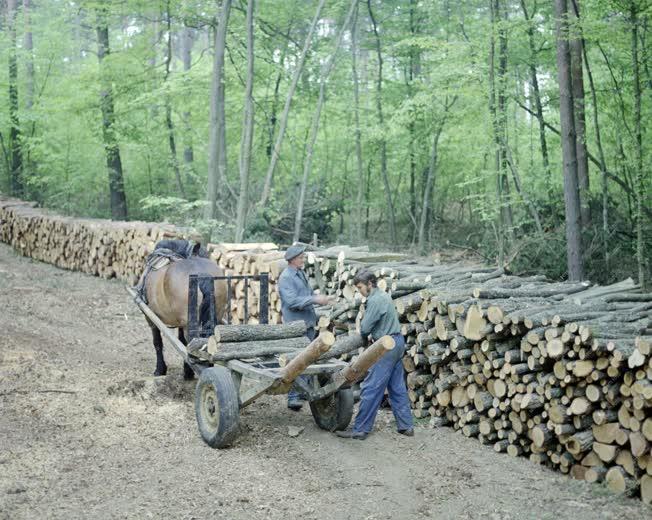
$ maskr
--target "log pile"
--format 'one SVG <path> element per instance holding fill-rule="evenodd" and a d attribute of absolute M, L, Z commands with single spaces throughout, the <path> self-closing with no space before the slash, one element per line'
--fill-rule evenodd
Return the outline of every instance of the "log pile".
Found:
<path fill-rule="evenodd" d="M 144 261 L 159 240 L 174 238 L 195 238 L 191 232 L 169 225 L 163 225 L 140 222 L 121 222 L 97 219 L 83 219 L 59 216 L 35 207 L 32 203 L 0 197 L 0 240 L 12 246 L 23 255 L 64 268 L 107 278 L 116 278 L 135 284 L 144 267 Z"/>
<path fill-rule="evenodd" d="M 453 268 L 431 268 L 430 279 L 406 283 L 401 278 L 386 285 L 388 290 L 420 289 L 394 298 L 408 346 L 404 362 L 408 375 L 409 394 L 416 418 L 428 418 L 431 426 L 448 426 L 512 456 L 528 456 L 532 461 L 549 466 L 580 480 L 605 481 L 613 491 L 640 495 L 648 504 L 652 499 L 652 357 L 649 352 L 652 339 L 652 295 L 641 293 L 630 279 L 604 288 L 584 283 L 550 283 L 539 277 L 510 277 L 498 270 L 463 273 Z M 354 319 L 358 321 L 364 313 L 364 305 Z"/>
<path fill-rule="evenodd" d="M 214 330 L 214 334 L 208 338 L 199 338 L 192 340 L 188 347 L 189 353 L 199 358 L 215 362 L 222 362 L 234 359 L 240 359 L 270 356 L 286 353 L 292 353 L 297 354 L 307 347 L 310 342 L 305 335 L 306 327 L 304 321 L 297 321 L 286 324 L 217 325 Z M 334 343 L 334 336 L 330 333 L 323 333 L 329 346 Z M 332 335 L 333 341 L 329 341 Z"/>

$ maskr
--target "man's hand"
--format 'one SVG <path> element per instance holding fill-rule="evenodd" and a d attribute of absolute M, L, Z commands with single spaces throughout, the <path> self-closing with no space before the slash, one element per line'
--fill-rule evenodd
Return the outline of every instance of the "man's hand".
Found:
<path fill-rule="evenodd" d="M 333 297 L 329 297 L 324 295 L 315 295 L 314 298 L 314 302 L 319 305 L 327 305 L 333 303 L 334 303 L 335 299 Z"/>

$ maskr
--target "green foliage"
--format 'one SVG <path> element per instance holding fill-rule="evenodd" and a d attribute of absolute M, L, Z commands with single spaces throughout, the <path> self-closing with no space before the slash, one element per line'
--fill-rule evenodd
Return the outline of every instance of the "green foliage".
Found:
<path fill-rule="evenodd" d="M 534 109 L 529 66 L 535 65 L 547 124 L 559 128 L 554 16 L 550 3 L 524 1 L 531 20 L 526 22 L 519 2 L 500 2 L 508 9 L 507 19 L 491 27 L 487 1 L 375 0 L 371 2 L 379 27 L 383 64 L 382 105 L 384 125 L 378 124 L 376 90 L 378 63 L 366 2 L 360 2 L 358 15 L 363 214 L 366 241 L 401 250 L 414 246 L 435 128 L 445 119 L 434 172 L 434 186 L 427 216 L 429 245 L 435 250 L 451 244 L 472 248 L 493 261 L 501 242 L 496 184 L 495 145 L 489 107 L 489 40 L 503 28 L 507 37 L 506 112 L 507 142 L 525 194 L 536 207 L 544 228 L 543 238 L 537 234 L 530 212 L 508 172 L 513 228 L 504 253 L 513 270 L 524 273 L 541 272 L 560 279 L 565 277 L 564 208 L 560 140 L 549 127 L 546 131 L 551 177 L 544 170 L 537 120 L 522 107 Z M 28 197 L 67 214 L 110 217 L 109 191 L 100 106 L 100 79 L 95 28 L 97 7 L 107 6 L 111 52 L 102 65 L 113 92 L 116 122 L 114 129 L 120 149 L 130 218 L 171 222 L 193 227 L 218 239 L 231 240 L 235 225 L 246 69 L 245 2 L 234 2 L 229 25 L 225 65 L 227 170 L 218 205 L 218 220 L 207 222 L 203 217 L 207 178 L 213 29 L 219 2 L 194 0 L 100 2 L 55 0 L 35 4 L 31 14 L 34 42 L 35 95 L 32 109 L 26 109 L 27 63 L 30 57 L 22 45 L 18 45 L 20 120 Z M 327 3 L 294 98 L 269 204 L 263 209 L 257 207 L 286 95 L 316 3 L 299 0 L 257 0 L 255 23 L 255 129 L 246 238 L 288 242 L 292 235 L 308 134 L 318 97 L 321 65 L 332 51 L 335 35 L 349 4 L 348 0 Z M 588 150 L 598 158 L 594 114 L 597 110 L 607 168 L 622 184 L 609 179 L 607 252 L 602 227 L 602 177 L 594 163 L 590 165 L 591 226 L 584 232 L 585 260 L 589 277 L 603 282 L 635 273 L 635 150 L 631 31 L 627 1 L 583 0 L 581 21 L 572 30 L 583 35 L 596 89 L 597 107 L 590 97 L 588 74 L 584 73 Z M 348 34 L 328 83 L 302 224 L 302 240 L 310 240 L 315 232 L 323 241 L 353 240 L 358 214 L 358 172 L 354 134 L 351 38 Z M 649 2 L 638 1 L 644 165 L 650 165 L 651 141 L 647 133 L 652 113 L 652 40 Z M 0 132 L 5 148 L 0 147 L 0 191 L 9 191 L 6 145 L 9 132 L 8 69 L 0 65 Z M 382 137 L 387 144 L 387 167 L 400 238 L 398 244 L 387 244 L 389 228 L 378 145 Z M 178 189 L 165 114 L 169 101 L 183 192 Z M 186 25 L 193 34 L 192 67 L 184 71 L 180 37 Z M 0 63 L 6 64 L 10 45 L 8 30 L 0 32 Z M 650 169 L 645 170 L 643 206 L 652 207 Z M 650 251 L 652 227 L 645 215 L 645 250 Z M 21 12 L 17 19 L 18 41 L 22 41 L 25 20 Z M 182 158 L 186 147 L 192 147 L 194 160 L 187 165 Z M 166 70 L 168 37 L 172 48 L 169 74 Z M 528 27 L 533 28 L 534 55 L 529 47 Z M 168 35 L 165 9 L 169 7 L 171 31 Z M 443 107 L 454 98 L 456 102 L 446 114 Z"/>

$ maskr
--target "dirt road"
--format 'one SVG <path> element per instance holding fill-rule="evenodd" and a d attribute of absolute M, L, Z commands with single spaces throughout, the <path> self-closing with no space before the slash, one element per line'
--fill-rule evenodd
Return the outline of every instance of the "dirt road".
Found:
<path fill-rule="evenodd" d="M 374 434 L 364 442 L 341 440 L 315 426 L 308 409 L 296 414 L 285 409 L 283 397 L 265 397 L 242 413 L 242 434 L 232 449 L 212 450 L 198 437 L 193 408 L 194 383 L 182 381 L 180 360 L 168 350 L 169 376 L 153 379 L 154 355 L 148 327 L 120 283 L 65 271 L 21 257 L 0 243 L 0 519 L 65 518 L 283 519 L 532 518 L 541 519 L 652 518 L 652 509 L 638 502 L 613 496 L 604 489 L 571 480 L 527 461 L 502 455 L 447 428 L 436 430 L 418 428 L 414 439 L 396 435 L 390 413 L 382 411 Z M 288 436 L 288 425 L 305 428 L 297 438 Z"/>

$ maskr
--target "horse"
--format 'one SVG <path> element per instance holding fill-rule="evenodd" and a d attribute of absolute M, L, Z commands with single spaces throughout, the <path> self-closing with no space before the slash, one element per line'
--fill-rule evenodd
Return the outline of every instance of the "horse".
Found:
<path fill-rule="evenodd" d="M 148 259 L 148 266 L 140 279 L 138 286 L 145 302 L 161 321 L 169 327 L 178 329 L 178 339 L 187 346 L 185 331 L 188 325 L 189 275 L 224 276 L 224 270 L 207 257 L 207 253 L 199 245 L 183 240 L 163 240 L 155 245 L 155 250 Z M 207 297 L 210 290 L 210 284 L 214 282 L 215 309 L 218 323 L 222 322 L 226 305 L 227 283 L 223 280 L 202 279 L 199 284 L 198 300 L 200 323 L 204 326 L 210 319 L 210 302 Z M 148 317 L 145 317 L 152 331 L 154 348 L 156 353 L 156 368 L 153 376 L 166 376 L 167 368 L 163 353 L 163 345 L 161 333 Z M 184 362 L 184 379 L 192 379 L 195 375 L 188 363 Z"/>

